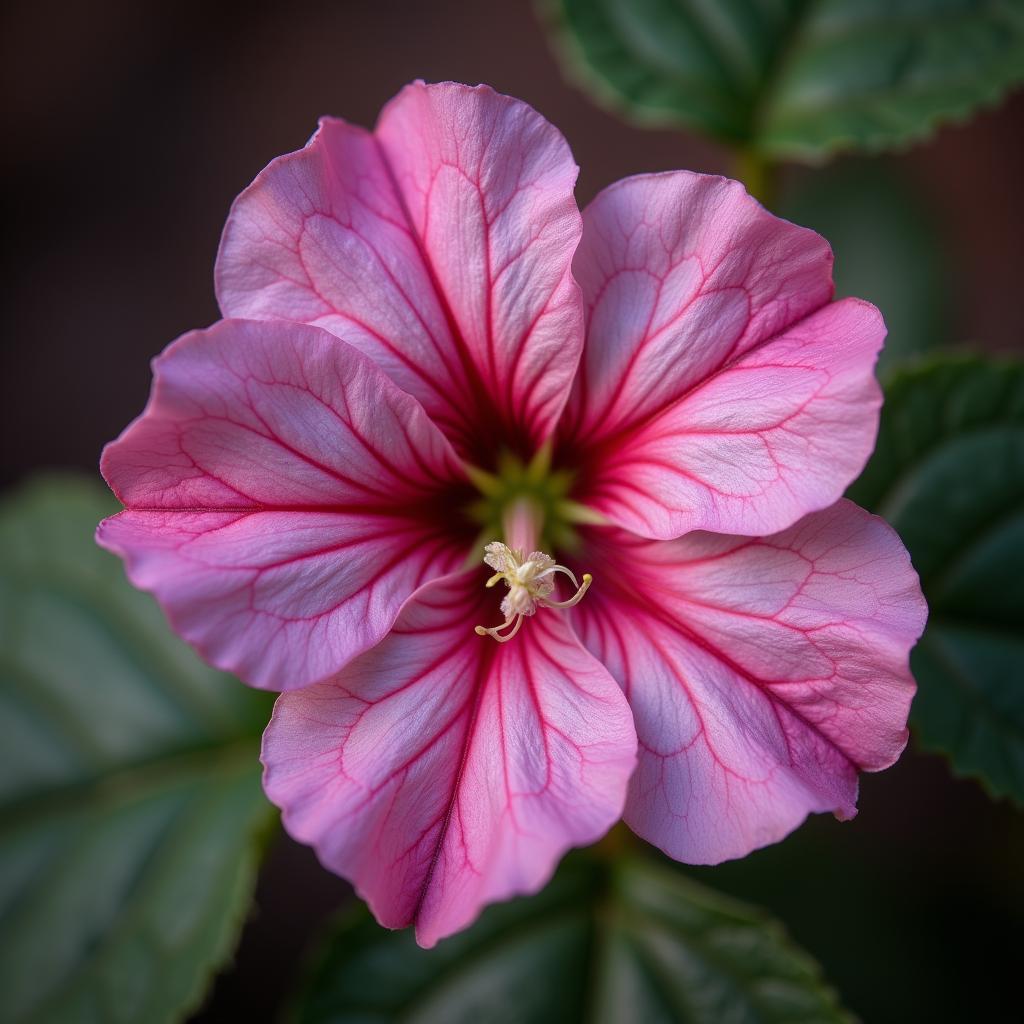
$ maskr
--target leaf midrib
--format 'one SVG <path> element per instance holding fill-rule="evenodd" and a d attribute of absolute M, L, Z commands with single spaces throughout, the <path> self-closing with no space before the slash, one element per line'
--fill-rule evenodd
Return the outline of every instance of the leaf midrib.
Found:
<path fill-rule="evenodd" d="M 207 778 L 224 771 L 234 774 L 258 762 L 258 737 L 246 735 L 163 751 L 153 757 L 130 760 L 75 781 L 25 791 L 16 798 L 0 805 L 0 816 L 3 820 L 0 833 L 12 831 L 33 819 L 61 813 L 71 805 L 80 808 L 86 804 L 104 805 L 131 802 L 132 797 L 140 797 L 159 789 L 170 781 L 185 781 L 196 776 Z"/>
<path fill-rule="evenodd" d="M 642 970 L 664 1006 L 684 1020 L 699 1020 L 696 1009 L 686 1000 L 646 941 L 652 928 L 660 929 L 682 945 L 706 970 L 736 986 L 748 1008 L 762 1014 L 767 1008 L 760 1001 L 757 985 L 761 978 L 756 974 L 744 974 L 742 966 L 719 955 L 710 940 L 715 931 L 714 925 L 686 931 L 648 906 L 631 906 L 626 898 L 615 898 L 615 878 L 605 875 L 593 881 L 594 890 L 586 917 L 589 943 L 585 972 L 592 983 L 585 988 L 581 1020 L 603 1020 L 594 979 L 600 980 L 597 968 L 610 946 L 610 940 L 615 933 L 628 940 L 638 967 Z M 467 973 L 471 976 L 478 965 L 495 952 L 520 943 L 568 922 L 573 903 L 562 900 L 540 914 L 490 935 L 456 960 L 440 968 L 399 1007 L 393 1010 L 396 1023 L 414 1020 L 425 999 L 435 1004 L 443 1001 L 444 993 L 458 986 Z M 785 978 L 790 984 L 802 983 L 824 1001 L 830 1001 L 831 993 L 813 973 L 803 978 Z M 736 918 L 737 928 L 764 927 L 765 922 Z M 359 1006 L 348 1002 L 346 1009 L 379 1012 L 378 1004 Z M 849 1021 L 849 1017 L 835 1005 L 835 1021 Z M 775 939 L 784 939 L 780 932 Z"/>

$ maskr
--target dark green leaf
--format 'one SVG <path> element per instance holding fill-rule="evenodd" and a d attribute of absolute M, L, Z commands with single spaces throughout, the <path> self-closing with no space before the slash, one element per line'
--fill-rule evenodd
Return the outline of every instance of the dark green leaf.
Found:
<path fill-rule="evenodd" d="M 871 301 L 881 309 L 889 330 L 879 365 L 879 375 L 885 379 L 897 365 L 953 340 L 946 333 L 950 319 L 948 295 L 950 274 L 943 259 L 944 247 L 933 225 L 934 221 L 912 190 L 891 169 L 878 162 L 861 160 L 843 163 L 816 173 L 804 173 L 794 182 L 779 205 L 778 213 L 794 222 L 815 229 L 831 243 L 835 256 L 836 297 L 854 296 Z"/>
<path fill-rule="evenodd" d="M 779 926 L 761 913 L 686 880 L 674 872 L 646 861 L 623 859 L 614 864 L 597 863 L 581 855 L 565 863 L 554 881 L 536 897 L 490 908 L 470 931 L 451 937 L 429 952 L 416 948 L 411 932 L 385 932 L 363 911 L 350 917 L 333 937 L 315 971 L 297 1016 L 301 1024 L 382 1024 L 399 1020 L 411 1024 L 536 1024 L 570 1022 L 669 1024 L 673 1022 L 749 1024 L 831 1024 L 848 1019 L 808 958 L 790 944 Z"/>
<path fill-rule="evenodd" d="M 921 742 L 927 747 L 948 752 L 958 773 L 980 778 L 993 794 L 1024 801 L 1024 367 L 959 357 L 897 376 L 888 390 L 876 453 L 864 474 L 850 491 L 850 497 L 888 519 L 899 531 L 911 553 L 930 606 L 930 624 L 911 661 L 920 687 L 911 716 Z"/>
<path fill-rule="evenodd" d="M 202 665 L 170 632 L 153 601 L 126 584 L 120 562 L 94 545 L 94 525 L 113 508 L 99 484 L 68 477 L 37 482 L 6 501 L 0 509 L 0 941 L 0 986 L 5 1022 L 116 1022 L 150 1024 L 178 1020 L 197 1004 L 212 973 L 229 956 L 249 905 L 258 852 L 258 833 L 267 825 L 269 809 L 259 786 L 258 737 L 267 715 L 267 698 Z"/>
<path fill-rule="evenodd" d="M 976 107 L 996 101 L 1008 88 L 1024 79 L 1024 3 L 1020 0 L 728 0 L 715 3 L 692 0 L 546 0 L 543 6 L 570 69 L 600 100 L 644 123 L 688 128 L 775 157 L 815 159 L 841 148 L 879 149 L 926 136 L 940 121 L 965 117 Z"/>

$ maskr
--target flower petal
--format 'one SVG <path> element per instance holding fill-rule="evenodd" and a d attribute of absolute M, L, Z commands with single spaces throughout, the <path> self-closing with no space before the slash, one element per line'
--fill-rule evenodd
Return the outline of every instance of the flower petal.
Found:
<path fill-rule="evenodd" d="M 314 844 L 324 865 L 352 880 L 383 926 L 416 926 L 418 941 L 425 947 L 471 923 L 485 903 L 536 891 L 548 880 L 559 857 L 571 846 L 594 842 L 619 818 L 635 760 L 636 740 L 628 707 L 613 679 L 580 645 L 559 612 L 547 610 L 531 619 L 507 646 L 473 635 L 473 626 L 497 609 L 481 603 L 482 578 L 475 572 L 428 584 L 407 604 L 389 637 L 330 681 L 279 698 L 264 740 L 265 788 L 270 799 L 283 809 L 285 826 L 297 839 Z"/>
<path fill-rule="evenodd" d="M 594 531 L 587 556 L 598 571 L 586 601 L 573 611 L 578 634 L 623 686 L 633 710 L 640 746 L 640 763 L 632 782 L 625 817 L 634 830 L 676 859 L 691 863 L 718 863 L 783 838 L 811 812 L 832 811 L 843 819 L 856 814 L 857 770 L 878 770 L 892 764 L 907 743 L 906 719 L 914 690 L 907 654 L 922 631 L 927 610 L 907 554 L 892 528 L 847 501 L 842 501 L 773 537 L 751 539 L 696 533 L 672 542 L 653 542 L 615 531 Z"/>
<path fill-rule="evenodd" d="M 582 346 L 584 310 L 570 267 L 582 228 L 573 193 L 577 170 L 563 136 L 530 107 L 483 86 L 409 85 L 384 109 L 375 133 L 327 118 L 304 150 L 274 160 L 236 201 L 225 229 L 217 264 L 218 297 L 226 315 L 294 320 L 322 325 L 371 357 L 404 389 L 416 396 L 464 455 L 481 461 L 501 444 L 530 450 L 551 431 L 565 403 Z"/>
<path fill-rule="evenodd" d="M 618 525 L 647 537 L 668 539 L 698 528 L 736 534 L 768 534 L 789 526 L 806 513 L 831 505 L 861 470 L 874 445 L 881 397 L 872 369 L 886 330 L 875 307 L 853 299 L 830 304 L 832 258 L 826 242 L 813 232 L 775 218 L 750 198 L 739 184 L 713 177 L 680 172 L 628 179 L 602 193 L 584 212 L 584 238 L 574 264 L 589 309 L 587 345 L 563 434 L 585 439 L 590 475 L 588 501 Z"/>
<path fill-rule="evenodd" d="M 447 498 L 460 488 L 461 472 L 452 449 L 415 401 L 387 380 L 366 358 L 320 329 L 300 325 L 225 320 L 211 328 L 183 336 L 154 362 L 154 390 L 145 411 L 103 454 L 103 474 L 127 510 L 101 523 L 97 541 L 125 559 L 129 576 L 137 586 L 154 592 L 180 634 L 214 664 L 258 686 L 278 689 L 301 686 L 329 675 L 387 633 L 405 599 L 424 581 L 447 573 L 460 564 L 463 547 Z"/>

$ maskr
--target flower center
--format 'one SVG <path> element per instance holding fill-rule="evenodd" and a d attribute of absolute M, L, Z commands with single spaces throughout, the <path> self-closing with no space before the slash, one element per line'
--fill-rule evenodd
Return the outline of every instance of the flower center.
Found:
<path fill-rule="evenodd" d="M 517 635 L 524 618 L 534 615 L 538 608 L 562 608 L 576 605 L 589 588 L 592 577 L 585 573 L 581 584 L 572 571 L 538 548 L 573 550 L 577 545 L 576 525 L 601 521 L 595 512 L 570 498 L 574 474 L 565 468 L 552 468 L 552 446 L 545 443 L 528 463 L 509 453 L 498 456 L 494 473 L 468 466 L 467 471 L 481 496 L 467 511 L 482 526 L 479 541 L 485 563 L 496 571 L 486 584 L 490 588 L 503 581 L 508 589 L 500 607 L 505 621 L 494 627 L 476 626 L 476 633 L 503 643 Z M 576 589 L 571 598 L 562 602 L 553 598 L 558 573 L 567 577 Z"/>
<path fill-rule="evenodd" d="M 517 634 L 525 618 L 534 615 L 538 607 L 555 608 L 572 607 L 580 601 L 591 584 L 592 576 L 585 572 L 581 585 L 570 569 L 556 563 L 552 557 L 542 551 L 532 551 L 524 557 L 522 550 L 514 550 L 499 540 L 486 544 L 484 562 L 496 571 L 486 584 L 490 589 L 500 581 L 505 581 L 508 591 L 500 606 L 506 621 L 494 627 L 475 626 L 475 632 L 481 636 L 490 636 L 501 644 L 510 640 Z M 557 573 L 562 573 L 570 579 L 576 590 L 571 599 L 560 601 L 551 599 Z"/>
<path fill-rule="evenodd" d="M 482 541 L 503 536 L 510 545 L 526 551 L 535 546 L 553 550 L 573 549 L 576 543 L 576 524 L 597 522 L 596 513 L 570 498 L 574 475 L 569 469 L 552 467 L 552 447 L 544 443 L 528 463 L 510 453 L 499 454 L 492 472 L 466 465 L 466 471 L 480 495 L 467 509 L 469 518 L 480 526 Z M 528 502 L 535 522 L 537 534 L 527 541 L 510 540 L 505 532 L 510 511 Z"/>

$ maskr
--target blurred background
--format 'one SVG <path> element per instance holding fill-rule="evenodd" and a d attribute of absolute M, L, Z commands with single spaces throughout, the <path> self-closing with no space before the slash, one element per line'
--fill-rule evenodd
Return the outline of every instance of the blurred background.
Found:
<path fill-rule="evenodd" d="M 5 262 L 0 375 L 4 488 L 11 488 L 39 468 L 73 468 L 95 474 L 100 448 L 142 409 L 150 383 L 149 360 L 179 333 L 217 319 L 211 275 L 219 234 L 232 199 L 273 156 L 301 147 L 325 112 L 371 126 L 383 103 L 410 79 L 482 81 L 531 103 L 564 132 L 582 169 L 578 191 L 581 206 L 612 180 L 636 172 L 680 168 L 735 175 L 731 154 L 696 135 L 631 127 L 598 108 L 565 81 L 531 5 L 522 2 L 294 0 L 290 3 L 96 0 L 88 4 L 15 0 L 7 3 L 0 32 Z M 975 782 L 954 780 L 943 759 L 911 750 L 893 770 L 864 780 L 860 816 L 850 824 L 817 818 L 784 843 L 734 864 L 687 872 L 707 884 L 769 908 L 819 961 L 848 1006 L 866 1021 L 1019 1021 L 1019 974 L 1024 948 L 1024 820 L 1004 802 L 991 802 Z M 906 254 L 909 281 L 929 261 L 944 285 L 931 308 L 931 330 L 984 351 L 1021 353 L 1021 229 L 1024 224 L 1024 93 L 960 126 L 945 126 L 929 141 L 872 163 L 902 190 L 896 214 L 926 223 L 927 242 Z M 198 1021 L 272 1020 L 302 969 L 303 955 L 326 920 L 351 899 L 346 885 L 321 869 L 310 852 L 276 834 L 259 878 L 256 901 L 233 964 L 218 978 Z M 812 169 L 785 168 L 779 192 L 793 208 L 843 213 L 843 178 L 861 178 L 862 161 L 837 159 L 826 190 Z M 860 245 L 870 274 L 871 234 Z M 900 290 L 899 278 L 878 285 Z"/>

